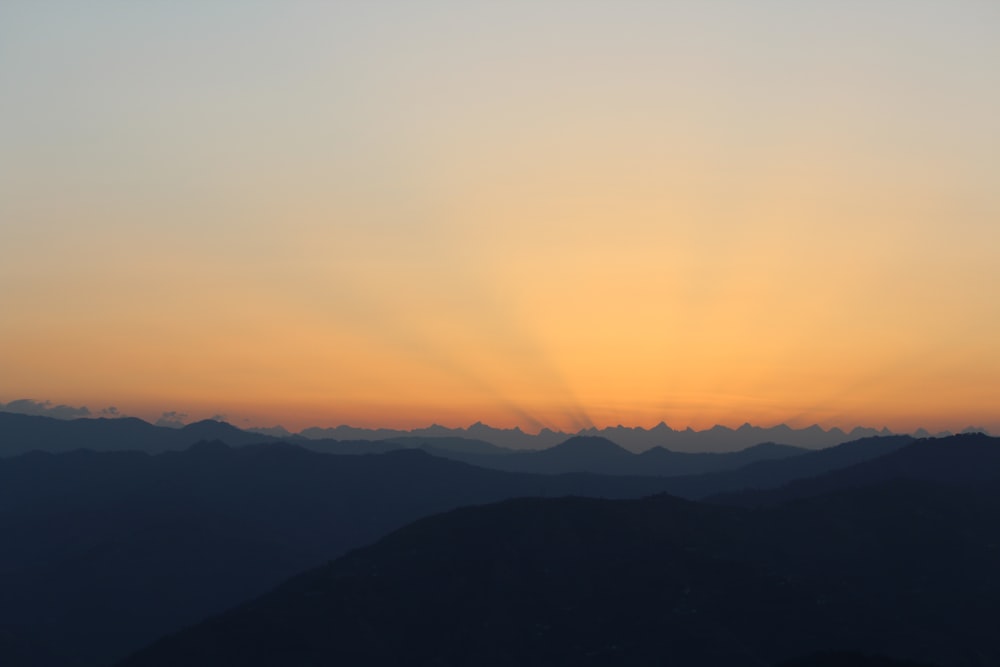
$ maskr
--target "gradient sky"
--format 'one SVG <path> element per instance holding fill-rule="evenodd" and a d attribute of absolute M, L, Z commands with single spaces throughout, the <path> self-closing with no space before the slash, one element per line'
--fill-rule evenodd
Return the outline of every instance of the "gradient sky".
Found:
<path fill-rule="evenodd" d="M 238 425 L 466 425 L 474 421 L 525 428 L 668 424 L 701 428 L 720 423 L 959 428 L 973 424 L 1000 431 L 1000 7 L 995 0 L 684 1 L 322 2 L 63 2 L 7 0 L 0 5 L 0 402 L 28 397 L 152 418 L 169 409 L 197 418 L 223 413 Z"/>

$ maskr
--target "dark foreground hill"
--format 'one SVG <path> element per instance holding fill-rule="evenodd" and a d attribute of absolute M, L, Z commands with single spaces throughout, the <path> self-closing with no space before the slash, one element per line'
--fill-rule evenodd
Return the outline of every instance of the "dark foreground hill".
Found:
<path fill-rule="evenodd" d="M 556 665 L 770 665 L 811 655 L 803 664 L 830 664 L 812 654 L 850 650 L 855 661 L 834 664 L 893 664 L 860 657 L 866 654 L 958 667 L 999 664 L 1000 648 L 995 629 L 1000 621 L 1000 483 L 993 481 L 961 486 L 896 480 L 765 509 L 751 510 L 692 503 L 664 496 L 632 501 L 580 499 L 521 499 L 484 507 L 462 509 L 414 523 L 373 545 L 293 579 L 267 595 L 157 643 L 121 664 L 125 667 L 173 665 Z"/>
<path fill-rule="evenodd" d="M 152 456 L 136 452 L 46 454 L 37 452 L 0 461 L 0 665 L 94 665 L 122 656 L 157 637 L 262 593 L 287 577 L 370 542 L 415 519 L 464 505 L 480 504 L 519 496 L 576 495 L 614 498 L 639 497 L 664 490 L 656 478 L 602 477 L 591 475 L 539 476 L 486 470 L 412 451 L 360 456 L 327 456 L 287 445 L 270 444 L 233 449 L 219 443 L 203 443 L 188 450 Z"/>
<path fill-rule="evenodd" d="M 530 665 L 691 664 L 890 665 L 893 659 L 958 667 L 1000 664 L 1000 644 L 994 636 L 1000 613 L 1000 442 L 981 435 L 904 443 L 880 458 L 825 476 L 840 483 L 820 482 L 820 492 L 753 509 L 694 503 L 664 496 L 635 501 L 531 499 L 460 510 L 414 523 L 378 543 L 290 581 L 268 595 L 158 643 L 123 664 L 133 667 L 175 664 Z"/>
<path fill-rule="evenodd" d="M 417 518 L 464 505 L 481 504 L 514 497 L 575 495 L 611 498 L 634 498 L 668 490 L 696 479 L 703 491 L 762 481 L 775 485 L 801 471 L 825 470 L 905 448 L 910 439 L 878 439 L 749 466 L 739 473 L 668 479 L 582 475 L 551 476 L 514 474 L 482 469 L 413 452 L 360 456 L 328 456 L 277 443 L 234 449 L 206 442 L 188 451 L 151 456 L 134 452 L 102 453 L 28 454 L 0 461 L 0 665 L 96 665 L 115 658 L 159 636 L 264 592 L 285 578 L 371 541 Z M 766 535 L 781 531 L 769 524 L 753 524 Z M 737 516 L 714 507 L 706 516 Z M 754 543 L 752 531 L 731 544 Z M 972 461 L 967 470 L 991 470 Z M 815 555 L 805 560 L 825 562 Z"/>

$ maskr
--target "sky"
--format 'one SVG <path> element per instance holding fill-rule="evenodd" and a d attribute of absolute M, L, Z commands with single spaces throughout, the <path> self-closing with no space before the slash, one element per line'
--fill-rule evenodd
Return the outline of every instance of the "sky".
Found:
<path fill-rule="evenodd" d="M 464 426 L 476 421 L 527 429 L 667 423 L 674 427 L 753 424 L 1000 429 L 1000 4 L 992 0 L 531 1 L 72 2 L 8 0 L 0 4 L 0 403 L 28 399 L 150 418 L 225 416 L 236 425 Z"/>

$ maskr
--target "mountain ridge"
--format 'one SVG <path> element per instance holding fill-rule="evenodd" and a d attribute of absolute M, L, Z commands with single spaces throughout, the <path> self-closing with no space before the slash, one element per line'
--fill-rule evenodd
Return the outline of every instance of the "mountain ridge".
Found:
<path fill-rule="evenodd" d="M 752 490 L 712 496 L 708 501 L 743 506 L 773 505 L 851 488 L 868 486 L 897 479 L 925 481 L 940 483 L 972 483 L 993 479 L 1000 470 L 1000 439 L 980 433 L 969 433 L 940 438 L 925 438 L 917 439 L 883 455 L 834 469 L 815 476 L 804 476 L 776 488 Z"/>
<path fill-rule="evenodd" d="M 268 594 L 150 646 L 121 663 L 121 667 L 155 667 L 173 664 L 307 665 L 333 663 L 373 666 L 408 664 L 561 665 L 660 664 L 665 656 L 682 665 L 773 664 L 836 650 L 963 667 L 1000 660 L 993 635 L 1000 612 L 991 602 L 1000 591 L 990 550 L 1000 534 L 1000 470 L 988 483 L 974 488 L 896 480 L 864 489 L 850 489 L 771 509 L 749 510 L 687 502 L 666 496 L 616 501 L 574 498 L 513 500 L 479 507 L 463 508 L 415 522 L 373 544 L 316 570 L 299 575 Z M 894 664 L 891 660 L 858 658 L 861 664 Z M 918 544 L 924 551 L 920 559 L 905 558 Z"/>
<path fill-rule="evenodd" d="M 107 662 L 161 635 L 261 593 L 291 575 L 374 540 L 416 518 L 464 505 L 476 505 L 512 497 L 562 495 L 636 497 L 664 491 L 663 479 L 591 475 L 535 475 L 489 470 L 408 448 L 382 454 L 326 455 L 281 441 L 233 448 L 217 441 L 199 443 L 181 451 L 160 452 L 75 450 L 61 453 L 32 452 L 0 459 L 0 529 L 5 547 L 0 553 L 0 632 L 16 638 L 45 637 L 47 645 L 63 647 L 67 653 L 17 664 L 13 656 L 34 656 L 25 640 L 6 643 L 13 655 L 0 656 L 1 664 L 64 667 Z"/>

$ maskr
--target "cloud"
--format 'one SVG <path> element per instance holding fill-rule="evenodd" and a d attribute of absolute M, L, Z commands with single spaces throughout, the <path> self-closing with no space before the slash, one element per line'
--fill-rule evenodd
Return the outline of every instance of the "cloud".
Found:
<path fill-rule="evenodd" d="M 183 420 L 189 415 L 185 413 L 174 411 L 168 411 L 162 413 L 159 419 L 155 423 L 156 426 L 160 426 L 172 428 L 181 428 L 185 425 Z"/>
<path fill-rule="evenodd" d="M 61 404 L 56 406 L 50 401 L 39 402 L 32 399 L 17 399 L 6 404 L 0 403 L 0 411 L 29 415 L 49 417 L 66 420 L 92 416 L 90 411 L 86 406 L 74 407 Z"/>
<path fill-rule="evenodd" d="M 222 413 L 218 413 L 210 417 L 211 420 L 222 422 L 227 422 L 227 415 Z"/>
<path fill-rule="evenodd" d="M 100 411 L 100 414 L 102 417 L 117 418 L 126 416 L 115 406 L 110 406 Z"/>

